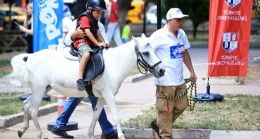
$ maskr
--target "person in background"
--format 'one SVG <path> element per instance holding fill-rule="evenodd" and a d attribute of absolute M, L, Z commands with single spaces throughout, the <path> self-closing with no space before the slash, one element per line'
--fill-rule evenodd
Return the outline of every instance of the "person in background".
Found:
<path fill-rule="evenodd" d="M 120 23 L 119 14 L 119 8 L 117 3 L 112 0 L 109 0 L 111 4 L 110 7 L 108 23 L 107 27 L 107 31 L 106 31 L 109 43 L 111 43 L 112 38 L 114 38 L 114 40 L 116 44 L 116 46 L 118 46 L 122 44 L 122 42 L 120 32 L 120 26 L 119 21 Z"/>
<path fill-rule="evenodd" d="M 64 6 L 65 4 L 67 8 L 68 7 L 70 10 L 73 16 L 74 14 L 75 16 L 75 12 L 79 9 L 75 9 L 78 7 L 75 7 L 78 1 L 76 0 L 63 0 Z M 78 0 L 81 1 L 88 1 L 86 0 Z M 81 14 L 83 11 L 85 10 L 81 11 Z"/>
<path fill-rule="evenodd" d="M 62 26 L 63 24 L 62 29 L 63 33 L 62 38 L 61 37 L 58 41 L 58 44 L 56 48 L 57 51 L 61 51 L 67 46 L 64 43 L 64 39 L 69 30 L 70 26 L 71 25 L 74 18 L 74 15 L 73 17 L 69 8 L 66 4 L 63 4 L 63 13 Z"/>
<path fill-rule="evenodd" d="M 121 35 L 123 43 L 127 43 L 128 42 L 130 37 L 131 37 L 131 26 L 130 28 L 131 21 L 130 20 L 126 20 L 124 27 L 123 26 L 122 37 Z"/>
<path fill-rule="evenodd" d="M 62 20 L 63 24 L 63 39 L 68 32 L 69 30 L 69 25 L 73 24 L 71 22 L 73 21 L 74 17 L 75 16 L 72 16 L 70 9 L 65 3 L 63 6 L 63 22 Z"/>
<path fill-rule="evenodd" d="M 0 13 L 0 31 L 3 31 L 4 29 L 4 15 Z"/>
<path fill-rule="evenodd" d="M 19 25 L 19 30 L 25 33 L 27 43 L 28 47 L 26 52 L 29 53 L 33 53 L 33 14 L 32 16 L 33 10 L 33 3 L 29 3 L 28 5 L 27 3 L 26 9 L 27 13 L 26 18 L 24 21 L 24 24 L 23 25 Z"/>
<path fill-rule="evenodd" d="M 162 139 L 172 139 L 172 129 L 173 123 L 184 111 L 189 105 L 189 103 L 187 95 L 183 95 L 187 90 L 183 77 L 183 65 L 184 63 L 190 72 L 190 80 L 196 80 L 197 78 L 193 68 L 189 52 L 190 44 L 187 37 L 185 32 L 181 29 L 183 21 L 183 18 L 189 16 L 182 13 L 182 11 L 178 8 L 171 8 L 167 13 L 166 17 L 167 23 L 164 27 L 154 32 L 150 37 L 151 45 L 155 52 L 155 53 L 165 66 L 166 68 L 164 76 L 159 78 L 154 78 L 154 82 L 156 86 L 156 107 L 158 116 L 157 117 L 157 122 L 156 119 L 151 122 L 150 125 Z M 178 99 L 168 99 L 165 97 L 177 97 L 182 96 Z"/>

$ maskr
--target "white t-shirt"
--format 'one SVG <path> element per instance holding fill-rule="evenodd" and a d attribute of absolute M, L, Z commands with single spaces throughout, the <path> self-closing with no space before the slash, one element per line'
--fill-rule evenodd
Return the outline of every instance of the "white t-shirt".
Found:
<path fill-rule="evenodd" d="M 71 39 L 71 37 L 70 37 L 73 32 L 75 32 L 77 23 L 77 20 L 73 20 L 73 23 L 72 21 L 70 26 L 69 24 L 69 31 L 66 35 L 64 41 L 64 43 L 68 46 L 70 46 L 71 45 L 73 41 Z M 107 39 L 104 26 L 101 22 L 98 22 L 99 30 L 101 33 L 106 43 L 107 41 L 108 43 Z"/>
<path fill-rule="evenodd" d="M 150 43 L 159 59 L 162 61 L 163 66 L 165 66 L 165 74 L 164 76 L 159 78 L 155 78 L 154 81 L 156 85 L 165 86 L 175 86 L 180 85 L 184 83 L 183 76 L 183 56 L 182 52 L 186 49 L 190 48 L 190 44 L 186 35 L 184 31 L 181 29 L 178 30 L 178 36 L 177 38 L 169 32 L 167 28 L 167 23 L 164 27 L 154 32 L 150 37 Z"/>

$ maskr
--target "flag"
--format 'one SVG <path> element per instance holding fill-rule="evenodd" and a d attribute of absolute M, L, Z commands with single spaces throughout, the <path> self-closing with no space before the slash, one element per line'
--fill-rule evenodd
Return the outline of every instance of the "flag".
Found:
<path fill-rule="evenodd" d="M 63 0 L 33 0 L 33 51 L 36 52 L 43 49 L 51 48 L 55 48 L 58 44 L 58 39 L 62 38 L 62 28 L 63 8 Z"/>
<path fill-rule="evenodd" d="M 208 77 L 225 76 L 240 76 L 244 77 L 247 75 L 248 59 L 249 47 L 251 26 L 252 8 L 252 0 L 210 0 L 210 9 L 209 32 L 209 38 L 208 61 L 209 62 L 208 69 Z"/>

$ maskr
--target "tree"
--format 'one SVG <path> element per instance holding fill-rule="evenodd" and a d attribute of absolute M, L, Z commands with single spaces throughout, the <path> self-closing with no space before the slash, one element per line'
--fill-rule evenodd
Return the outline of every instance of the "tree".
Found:
<path fill-rule="evenodd" d="M 260 22 L 260 0 L 254 0 L 253 3 L 253 14 L 252 18 L 254 19 L 258 19 Z"/>
<path fill-rule="evenodd" d="M 184 13 L 189 15 L 189 19 L 191 19 L 193 24 L 193 38 L 196 38 L 197 29 L 200 24 L 205 22 L 209 20 L 209 0 L 163 0 L 162 3 L 163 8 L 162 9 L 162 13 L 164 17 L 169 9 L 173 7 L 177 7 L 181 9 L 183 12 Z"/>

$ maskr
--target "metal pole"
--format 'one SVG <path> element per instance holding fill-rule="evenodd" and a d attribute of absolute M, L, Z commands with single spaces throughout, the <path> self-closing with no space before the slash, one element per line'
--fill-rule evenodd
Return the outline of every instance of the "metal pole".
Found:
<path fill-rule="evenodd" d="M 144 0 L 143 14 L 143 34 L 147 35 L 146 34 L 146 10 L 147 4 L 146 0 Z"/>
<path fill-rule="evenodd" d="M 161 0 L 157 0 L 157 29 L 160 29 L 161 27 Z"/>

